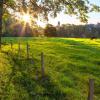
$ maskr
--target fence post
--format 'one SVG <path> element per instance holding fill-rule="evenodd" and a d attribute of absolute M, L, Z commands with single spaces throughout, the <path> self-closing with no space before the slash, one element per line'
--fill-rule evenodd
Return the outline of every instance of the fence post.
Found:
<path fill-rule="evenodd" d="M 20 43 L 19 41 L 18 48 L 18 55 L 20 59 L 20 54 L 21 48 Z"/>
<path fill-rule="evenodd" d="M 13 49 L 13 44 L 11 40 L 11 49 Z"/>
<path fill-rule="evenodd" d="M 41 73 L 43 78 L 45 76 L 45 72 L 44 59 L 44 55 L 42 51 L 41 56 Z"/>
<path fill-rule="evenodd" d="M 2 49 L 2 39 L 0 34 L 0 52 Z"/>
<path fill-rule="evenodd" d="M 38 75 L 39 71 L 37 69 L 36 72 L 36 78 L 35 76 L 36 80 L 38 80 Z"/>
<path fill-rule="evenodd" d="M 27 52 L 27 59 L 29 59 L 29 44 L 27 42 L 26 54 Z"/>
<path fill-rule="evenodd" d="M 94 79 L 89 79 L 89 91 L 88 96 L 88 100 L 93 100 L 94 90 Z"/>

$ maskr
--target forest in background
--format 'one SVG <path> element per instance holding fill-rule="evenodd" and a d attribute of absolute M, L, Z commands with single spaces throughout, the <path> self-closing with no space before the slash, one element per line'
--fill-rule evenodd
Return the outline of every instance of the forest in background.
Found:
<path fill-rule="evenodd" d="M 62 24 L 61 26 L 59 22 L 57 26 L 53 26 L 52 24 L 47 24 L 45 28 L 39 27 L 41 26 L 35 25 L 34 27 L 30 26 L 27 22 L 25 26 L 24 27 L 24 23 L 18 22 L 16 22 L 18 21 L 12 18 L 8 18 L 10 19 L 3 20 L 3 34 L 1 34 L 5 37 L 17 37 L 21 36 L 26 37 L 36 37 L 34 36 L 38 37 L 40 36 L 55 37 L 67 37 L 82 38 L 89 38 L 93 37 L 100 38 L 100 23 L 96 24 L 89 24 L 81 25 L 67 24 Z"/>

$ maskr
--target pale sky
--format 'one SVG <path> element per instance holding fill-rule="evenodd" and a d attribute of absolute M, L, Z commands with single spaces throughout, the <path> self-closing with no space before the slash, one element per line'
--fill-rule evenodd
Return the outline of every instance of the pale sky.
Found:
<path fill-rule="evenodd" d="M 72 16 L 66 15 L 62 12 L 56 17 L 58 18 L 53 19 L 55 18 L 50 18 L 49 21 L 50 24 L 57 25 L 59 20 L 61 24 L 68 24 L 66 23 L 73 24 L 83 24 L 78 20 L 80 19 L 78 19 L 74 16 L 70 17 Z M 89 24 L 93 24 L 100 23 L 100 11 L 99 13 L 93 12 L 94 13 L 89 13 L 89 17 L 88 22 Z M 90 2 L 96 4 L 100 6 L 100 0 L 89 0 Z M 39 22 L 37 22 L 43 26 L 45 26 L 45 23 Z"/>

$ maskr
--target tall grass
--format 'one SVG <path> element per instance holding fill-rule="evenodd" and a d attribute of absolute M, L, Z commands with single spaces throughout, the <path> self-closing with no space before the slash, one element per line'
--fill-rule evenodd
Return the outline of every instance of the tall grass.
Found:
<path fill-rule="evenodd" d="M 0 97 L 4 99 L 5 100 L 15 100 L 13 99 L 20 100 L 71 100 L 86 100 L 88 95 L 88 80 L 92 77 L 95 81 L 95 87 L 94 100 L 99 100 L 100 98 L 100 46 L 100 41 L 99 39 L 93 40 L 88 39 L 64 38 L 3 38 L 3 43 L 6 44 L 2 46 L 2 51 L 0 54 L 0 65 L 1 63 L 0 69 L 2 73 L 0 73 L 0 77 L 2 75 L 0 79 L 0 90 L 1 92 Z M 42 79 L 41 74 L 41 61 L 40 56 L 41 52 L 44 52 L 45 56 L 44 55 L 45 61 L 45 66 L 46 74 L 45 79 Z M 30 46 L 30 55 L 31 61 L 26 59 L 26 43 L 28 42 Z M 19 41 L 21 44 L 21 55 L 19 59 L 18 50 L 18 45 Z M 11 40 L 13 43 L 13 50 L 11 49 L 10 44 Z M 38 76 L 38 80 L 35 78 Z M 3 83 L 2 85 L 2 81 L 4 81 Z M 1 87 L 4 86 L 4 88 Z M 37 74 L 38 71 L 38 75 Z"/>

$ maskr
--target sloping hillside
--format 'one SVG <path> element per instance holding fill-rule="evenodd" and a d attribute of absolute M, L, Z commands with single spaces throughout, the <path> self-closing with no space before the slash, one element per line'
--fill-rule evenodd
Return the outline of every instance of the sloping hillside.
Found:
<path fill-rule="evenodd" d="M 2 46 L 2 53 L 0 53 L 0 98 L 4 100 L 56 100 L 87 100 L 88 92 L 88 82 L 91 77 L 95 80 L 95 87 L 94 100 L 99 100 L 100 98 L 100 40 L 98 39 L 94 40 L 86 39 L 75 39 L 67 38 L 69 39 L 63 38 L 4 38 L 3 41 L 5 45 Z M 41 55 L 40 57 L 41 52 L 44 52 L 45 70 L 45 78 L 41 78 Z M 29 54 L 31 59 L 29 60 L 26 59 L 26 45 L 28 41 L 29 47 Z M 19 41 L 21 45 L 20 55 L 19 57 L 18 49 L 18 45 Z M 12 49 L 10 44 L 11 40 L 13 44 Z"/>

